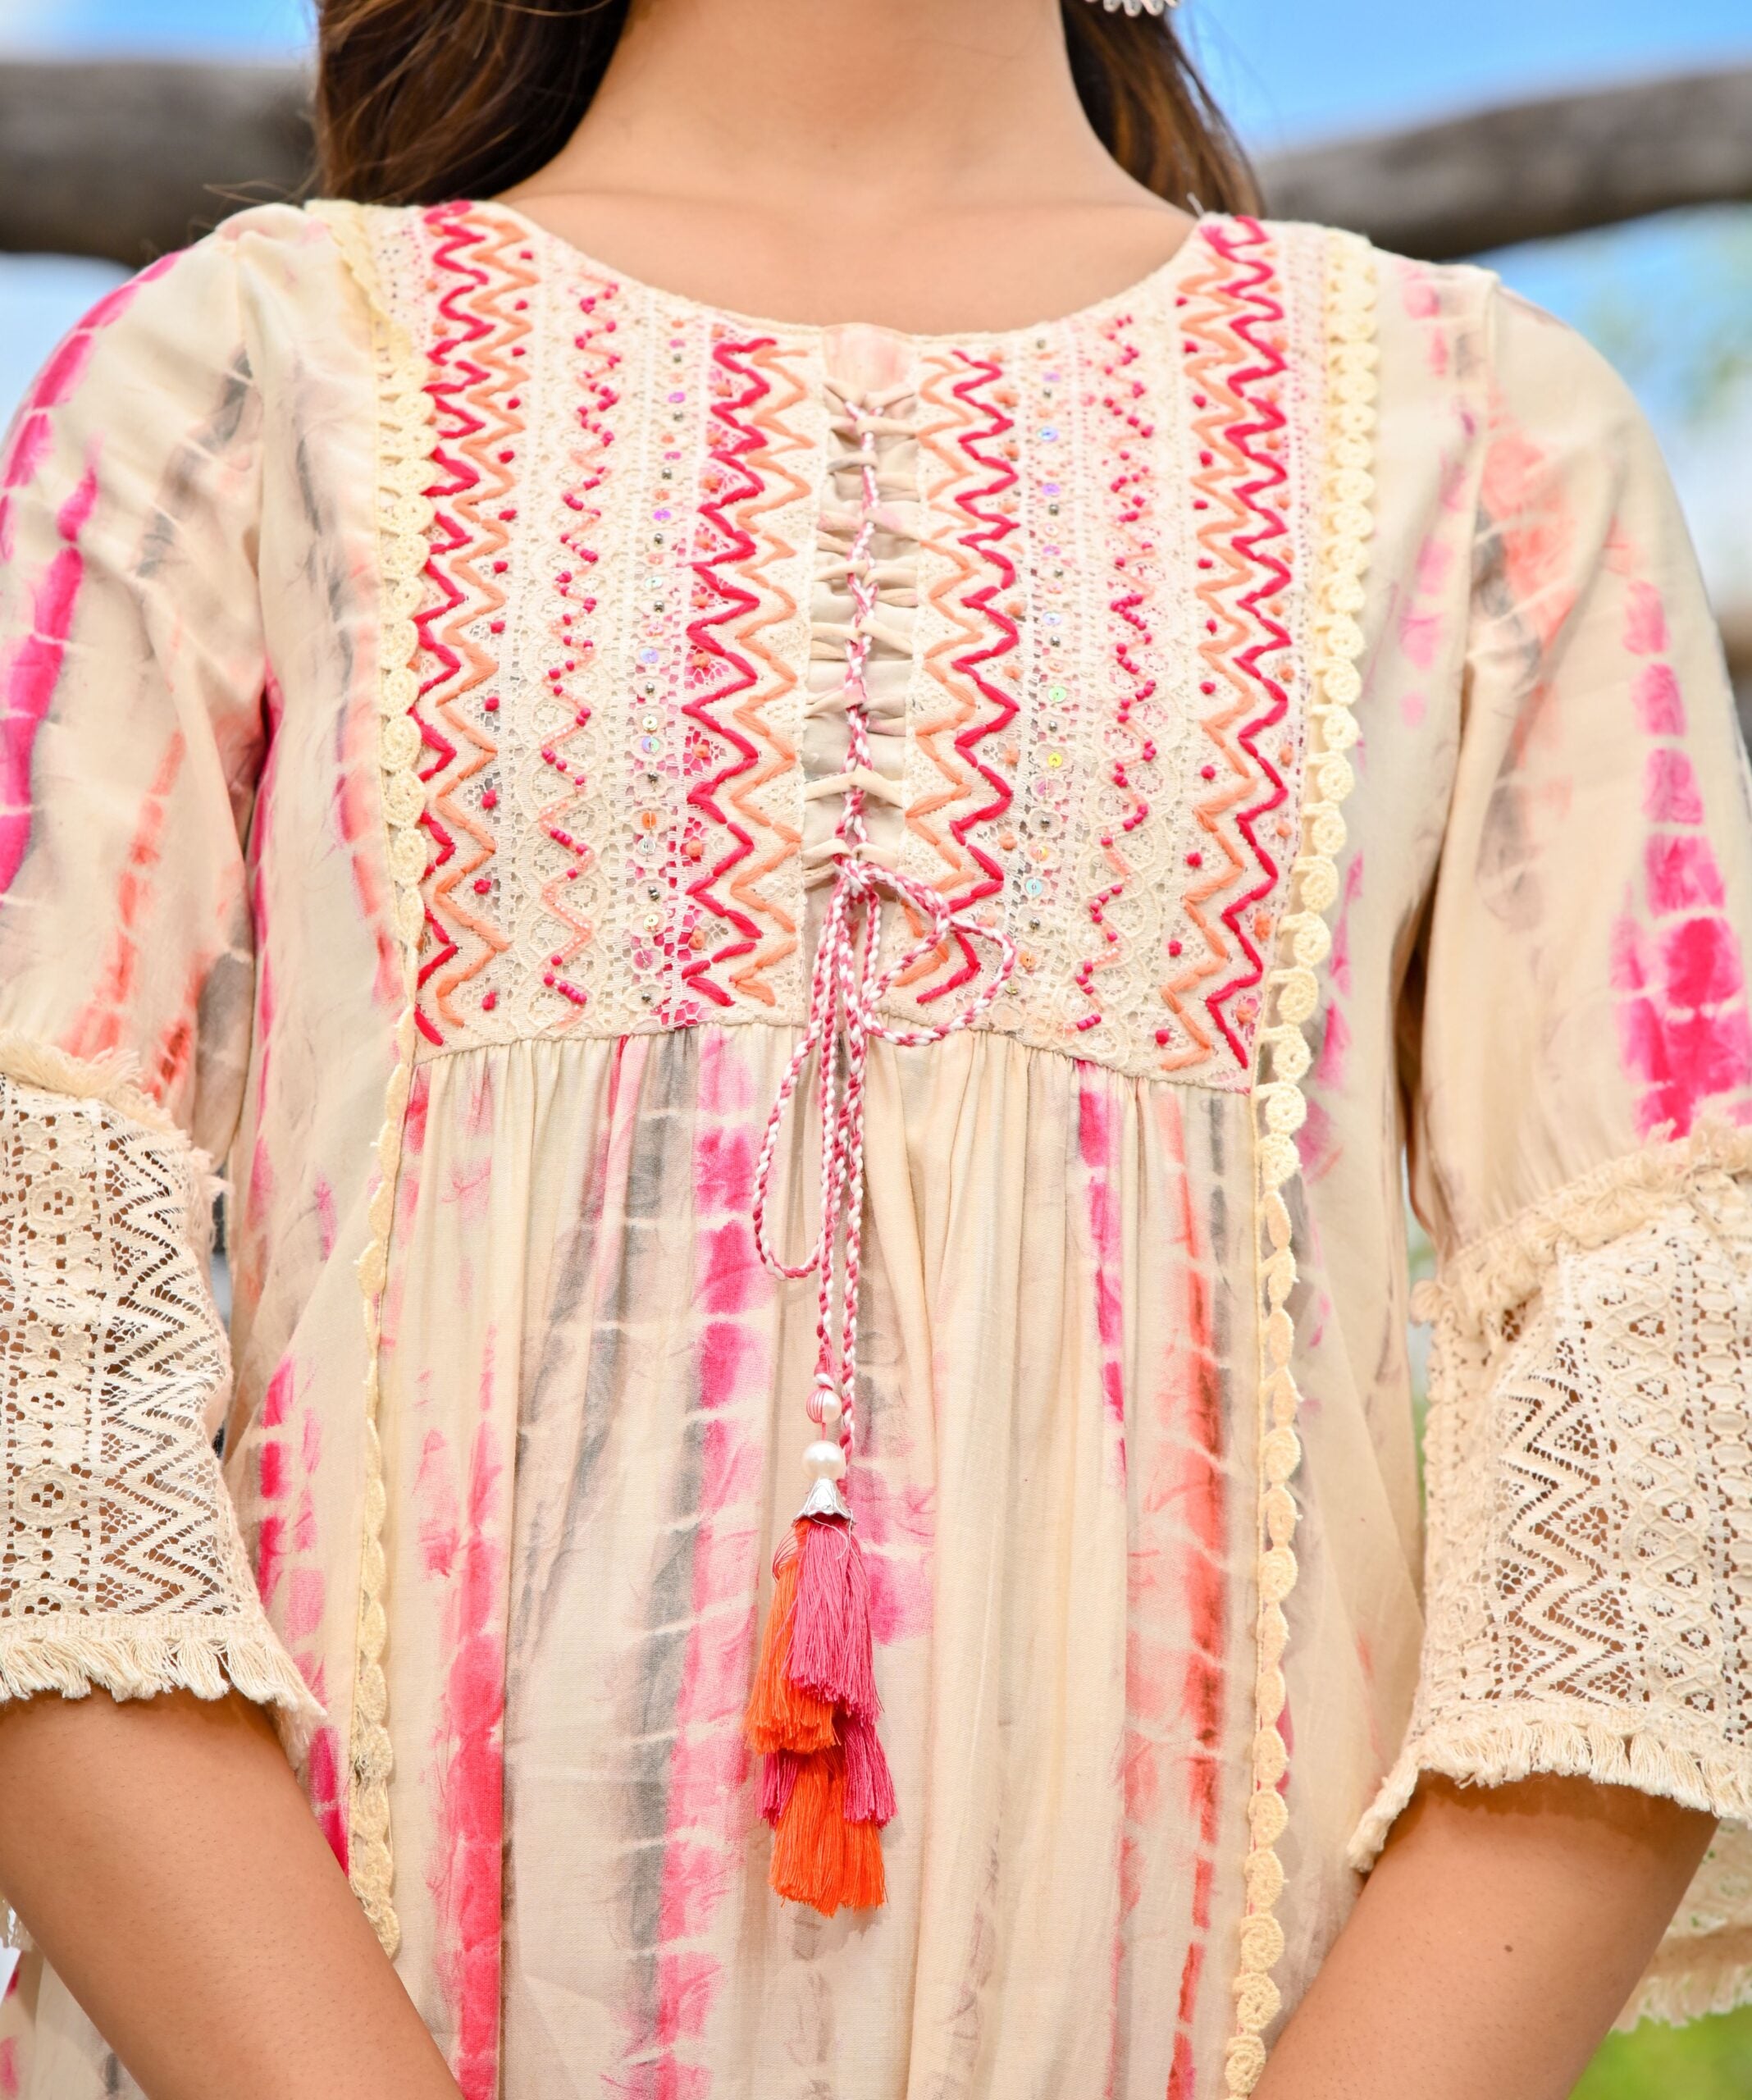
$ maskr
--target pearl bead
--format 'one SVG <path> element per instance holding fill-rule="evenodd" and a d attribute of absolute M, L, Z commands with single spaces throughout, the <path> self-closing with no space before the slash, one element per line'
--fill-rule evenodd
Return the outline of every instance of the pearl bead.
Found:
<path fill-rule="evenodd" d="M 842 1477 L 846 1471 L 846 1458 L 842 1448 L 837 1443 L 824 1440 L 814 1442 L 806 1447 L 803 1455 L 804 1468 L 812 1478 L 837 1480 Z"/>

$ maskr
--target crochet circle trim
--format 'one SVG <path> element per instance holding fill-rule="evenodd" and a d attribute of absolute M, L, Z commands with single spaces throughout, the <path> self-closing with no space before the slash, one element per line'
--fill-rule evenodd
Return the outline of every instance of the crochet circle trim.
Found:
<path fill-rule="evenodd" d="M 1283 1787 L 1289 1760 L 1281 1725 L 1287 1694 L 1282 1664 L 1289 1635 L 1284 1604 L 1295 1585 L 1297 1506 L 1289 1486 L 1302 1455 L 1295 1425 L 1301 1398 L 1291 1365 L 1296 1333 L 1289 1303 L 1297 1281 L 1293 1223 L 1284 1193 L 1301 1169 L 1296 1138 L 1307 1113 L 1300 1084 L 1312 1061 L 1304 1027 L 1318 1009 L 1317 970 L 1331 948 L 1328 913 L 1339 893 L 1336 861 L 1348 835 L 1339 806 L 1354 784 L 1348 751 L 1359 735 L 1353 710 L 1362 692 L 1363 578 L 1371 555 L 1376 377 L 1376 254 L 1361 237 L 1335 232 L 1328 236 L 1325 293 L 1326 325 L 1326 438 L 1321 520 L 1321 571 L 1312 619 L 1310 746 L 1302 850 L 1293 866 L 1296 903 L 1280 926 L 1280 961 L 1266 980 L 1268 1025 L 1260 1029 L 1257 1054 L 1271 1063 L 1255 1086 L 1258 1278 L 1262 1371 L 1257 1452 L 1257 1605 L 1252 1779 L 1233 2030 L 1225 2048 L 1226 2092 L 1235 2097 L 1251 2093 L 1266 2066 L 1265 2032 L 1282 2006 L 1273 1972 L 1285 1948 L 1275 1911 L 1285 1878 L 1275 1848 L 1289 1821 Z"/>
<path fill-rule="evenodd" d="M 388 1798 L 392 1755 L 382 1656 L 386 1641 L 384 1460 L 378 1426 L 382 1299 L 415 1052 L 418 954 L 425 912 L 421 888 L 428 851 L 421 826 L 426 792 L 417 768 L 421 736 L 410 710 L 417 696 L 417 613 L 434 507 L 427 494 L 436 431 L 415 347 L 386 304 L 361 208 L 324 199 L 308 207 L 327 223 L 367 304 L 376 382 L 376 527 L 381 605 L 378 748 L 381 799 L 404 998 L 395 1033 L 395 1057 L 376 1150 L 377 1171 L 367 1211 L 370 1239 L 357 1264 L 367 1341 L 363 1422 L 365 1477 L 356 1657 L 349 1739 L 348 1869 L 350 1883 L 386 1952 L 393 1956 L 399 1943 Z"/>

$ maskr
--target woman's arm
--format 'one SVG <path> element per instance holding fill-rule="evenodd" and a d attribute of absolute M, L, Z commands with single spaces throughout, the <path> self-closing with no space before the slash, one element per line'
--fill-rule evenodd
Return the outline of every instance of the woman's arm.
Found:
<path fill-rule="evenodd" d="M 289 207 L 247 212 L 105 294 L 63 337 L 26 393 L 1 464 L 0 645 L 7 760 L 0 850 L 0 1636 L 9 1702 L 0 1703 L 0 1884 L 101 2031 L 156 2100 L 456 2100 L 456 2089 L 329 1852 L 258 1704 L 277 1701 L 290 1735 L 317 1725 L 322 1711 L 268 1615 L 210 1439 L 230 1396 L 232 1366 L 205 1267 L 210 1172 L 233 1148 L 254 1046 L 257 918 L 244 842 L 267 764 L 271 679 L 261 582 L 265 432 L 271 426 L 242 258 L 308 244 L 309 223 Z M 223 1669 L 237 1696 L 205 1705 Z"/>
<path fill-rule="evenodd" d="M 214 1703 L 181 1691 L 141 1701 L 43 1696 L 0 1706 L 0 1886 L 57 1971 L 151 2100 L 459 2100 L 457 2088 L 324 1842 L 265 1714 L 235 1694 Z"/>
<path fill-rule="evenodd" d="M 1714 1819 L 1630 1787 L 1546 1775 L 1499 1786 L 1463 1787 L 1428 1776 L 1396 1824 L 1355 1910 L 1271 2055 L 1257 2095 L 1262 2100 L 1563 2100 L 1636 1985 L 1711 1839 Z"/>

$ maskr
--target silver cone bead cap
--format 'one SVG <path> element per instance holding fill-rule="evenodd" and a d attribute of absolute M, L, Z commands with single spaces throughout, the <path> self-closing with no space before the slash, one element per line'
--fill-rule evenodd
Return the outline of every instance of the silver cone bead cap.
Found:
<path fill-rule="evenodd" d="M 836 1516 L 851 1520 L 852 1513 L 836 1479 L 819 1478 L 812 1483 L 808 1495 L 792 1519 L 820 1516 Z"/>

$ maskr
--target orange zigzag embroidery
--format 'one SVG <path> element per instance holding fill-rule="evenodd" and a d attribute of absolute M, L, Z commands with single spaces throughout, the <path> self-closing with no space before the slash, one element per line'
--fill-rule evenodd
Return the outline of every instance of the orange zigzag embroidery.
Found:
<path fill-rule="evenodd" d="M 521 376 L 510 350 L 529 331 L 529 322 L 504 304 L 536 280 L 510 253 L 522 237 L 514 226 L 495 230 L 463 212 L 434 216 L 440 233 L 438 260 L 471 277 L 441 307 L 449 317 L 473 322 L 470 335 L 454 347 L 458 360 L 472 375 L 450 407 L 468 425 L 454 441 L 463 478 L 453 501 L 465 535 L 446 564 L 460 592 L 440 627 L 440 643 L 454 666 L 427 694 L 428 705 L 452 739 L 450 756 L 431 782 L 430 811 L 450 842 L 466 837 L 473 849 L 446 851 L 432 875 L 429 907 L 455 942 L 456 959 L 438 973 L 432 993 L 438 1016 L 453 1027 L 463 1025 L 454 995 L 509 944 L 509 938 L 460 893 L 463 884 L 477 884 L 496 849 L 493 834 L 468 806 L 462 791 L 497 757 L 497 742 L 464 713 L 462 703 L 498 673 L 497 657 L 472 638 L 470 628 L 499 614 L 506 599 L 490 567 L 511 536 L 498 514 L 518 481 L 510 467 L 526 421 L 513 404 Z M 468 261 L 459 255 L 464 244 L 473 247 Z"/>
<path fill-rule="evenodd" d="M 1237 541 L 1250 516 L 1235 488 L 1249 464 L 1230 433 L 1249 411 L 1230 383 L 1230 373 L 1249 353 L 1225 324 L 1245 304 L 1230 287 L 1228 266 L 1213 253 L 1200 272 L 1188 281 L 1181 325 L 1187 341 L 1198 346 L 1185 363 L 1199 468 L 1192 478 L 1198 501 L 1216 514 L 1201 514 L 1197 595 L 1206 616 L 1199 652 L 1205 669 L 1200 692 L 1212 704 L 1200 717 L 1200 728 L 1213 749 L 1216 784 L 1193 809 L 1202 837 L 1201 852 L 1213 848 L 1222 856 L 1220 865 L 1200 874 L 1186 892 L 1184 911 L 1205 945 L 1201 953 L 1183 964 L 1161 988 L 1161 995 L 1190 1040 L 1181 1047 L 1164 1048 L 1162 1070 L 1182 1070 L 1204 1062 L 1216 1050 L 1215 1037 L 1191 994 L 1232 959 L 1232 946 L 1213 902 L 1239 880 L 1248 865 L 1223 821 L 1259 785 L 1259 769 L 1234 733 L 1257 702 L 1258 692 L 1237 660 L 1254 628 L 1239 602 L 1255 568 Z"/>
<path fill-rule="evenodd" d="M 801 834 L 796 827 L 765 810 L 757 798 L 767 784 L 796 765 L 796 748 L 773 725 L 766 711 L 798 687 L 797 674 L 767 646 L 766 633 L 796 616 L 797 600 L 770 573 L 776 564 L 792 557 L 796 550 L 765 522 L 769 514 L 809 494 L 810 482 L 787 463 L 786 454 L 808 452 L 810 442 L 783 419 L 807 392 L 789 362 L 802 354 L 764 340 L 749 353 L 749 361 L 770 385 L 789 389 L 777 399 L 769 391 L 747 410 L 747 420 L 763 441 L 742 462 L 762 483 L 762 492 L 737 503 L 733 514 L 763 550 L 742 572 L 743 582 L 759 595 L 760 606 L 741 616 L 732 631 L 748 656 L 761 667 L 761 675 L 732 714 L 745 735 L 770 753 L 763 764 L 727 788 L 727 797 L 756 844 L 756 856 L 741 868 L 729 892 L 750 915 L 774 921 L 775 930 L 764 934 L 756 952 L 729 979 L 738 991 L 772 1007 L 777 998 L 767 975 L 798 946 L 795 918 L 760 887 L 766 877 L 798 851 Z M 759 842 L 763 833 L 773 843 L 762 851 Z"/>

